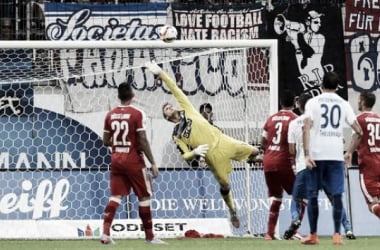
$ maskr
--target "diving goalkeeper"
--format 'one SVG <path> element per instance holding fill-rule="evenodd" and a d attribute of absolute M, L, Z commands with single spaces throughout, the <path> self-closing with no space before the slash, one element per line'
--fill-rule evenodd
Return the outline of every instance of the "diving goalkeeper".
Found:
<path fill-rule="evenodd" d="M 220 185 L 220 189 L 221 195 L 229 209 L 231 223 L 236 228 L 240 227 L 240 221 L 236 212 L 230 187 L 229 175 L 232 170 L 231 160 L 242 161 L 249 158 L 253 160 L 260 152 L 257 148 L 244 142 L 232 138 L 224 134 L 217 128 L 209 123 L 195 108 L 187 97 L 170 77 L 154 62 L 147 62 L 145 65 L 153 74 L 157 75 L 163 80 L 178 102 L 181 109 L 178 109 L 169 103 L 165 103 L 162 108 L 164 118 L 169 121 L 175 123 L 173 134 L 174 141 L 181 151 L 182 157 L 186 160 L 190 160 L 196 158 L 206 161 L 207 165 Z"/>

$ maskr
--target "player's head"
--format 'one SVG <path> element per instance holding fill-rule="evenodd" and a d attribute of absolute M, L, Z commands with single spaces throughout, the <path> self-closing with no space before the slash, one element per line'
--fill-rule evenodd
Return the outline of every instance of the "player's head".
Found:
<path fill-rule="evenodd" d="M 376 95 L 371 92 L 362 92 L 359 96 L 358 107 L 359 111 L 371 110 L 373 107 L 376 101 Z"/>
<path fill-rule="evenodd" d="M 125 82 L 122 82 L 118 87 L 118 97 L 122 102 L 129 101 L 134 97 L 134 93 L 132 88 L 131 85 Z"/>
<path fill-rule="evenodd" d="M 326 90 L 332 90 L 336 91 L 340 82 L 340 80 L 338 74 L 334 72 L 326 72 L 323 78 L 322 84 L 322 88 Z"/>
<path fill-rule="evenodd" d="M 302 114 L 303 112 L 304 114 L 305 106 L 306 104 L 309 99 L 311 99 L 311 95 L 310 94 L 302 93 L 299 97 L 297 101 L 298 103 L 298 107 Z"/>
<path fill-rule="evenodd" d="M 167 102 L 163 104 L 162 109 L 163 117 L 167 120 L 173 122 L 175 122 L 174 118 L 177 116 L 178 111 L 173 105 L 168 102 Z"/>
<path fill-rule="evenodd" d="M 287 89 L 283 90 L 280 97 L 280 104 L 282 108 L 293 108 L 295 103 L 295 94 L 291 91 Z"/>
<path fill-rule="evenodd" d="M 199 112 L 201 113 L 204 118 L 211 122 L 212 120 L 212 107 L 210 103 L 205 103 L 201 104 L 199 108 Z"/>

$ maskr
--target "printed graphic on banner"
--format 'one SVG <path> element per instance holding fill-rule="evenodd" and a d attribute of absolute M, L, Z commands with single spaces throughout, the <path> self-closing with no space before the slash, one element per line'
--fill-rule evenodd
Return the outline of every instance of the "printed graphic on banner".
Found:
<path fill-rule="evenodd" d="M 78 237 L 100 237 L 101 234 L 100 227 L 97 227 L 93 229 L 91 227 L 88 223 L 85 228 L 86 229 L 78 228 L 77 227 Z"/>
<path fill-rule="evenodd" d="M 22 83 L 18 84 L 2 84 L 0 91 L 0 117 L 4 116 L 8 116 L 15 117 L 11 119 L 17 119 L 20 117 L 28 116 L 33 114 L 33 90 L 28 83 Z"/>
<path fill-rule="evenodd" d="M 379 1 L 363 1 L 347 0 L 345 5 L 346 7 L 345 32 L 344 34 L 346 43 L 345 43 L 347 54 L 346 60 L 347 70 L 347 79 L 351 82 L 353 89 L 360 92 L 365 91 L 374 91 L 380 87 L 380 73 L 379 55 L 378 51 L 380 50 L 380 32 Z"/>
<path fill-rule="evenodd" d="M 321 82 L 325 73 L 329 71 L 335 71 L 341 76 L 341 83 L 337 92 L 343 98 L 347 99 L 347 89 L 345 77 L 345 68 L 342 62 L 344 59 L 344 53 L 343 38 L 340 34 L 342 29 L 341 14 L 340 7 L 308 5 L 306 9 L 302 5 L 278 6 L 268 14 L 268 33 L 271 38 L 277 38 L 279 41 L 279 89 L 292 89 L 298 94 L 305 92 L 315 96 L 321 93 Z"/>
<path fill-rule="evenodd" d="M 46 35 L 49 40 L 69 40 L 73 41 L 80 40 L 152 40 L 158 39 L 157 28 L 166 23 L 168 3 L 121 4 L 76 4 L 52 3 L 44 3 L 44 11 L 46 27 Z"/>
<path fill-rule="evenodd" d="M 216 6 L 210 5 L 188 4 L 172 3 L 172 9 L 173 23 L 179 33 L 179 39 L 184 40 L 202 40 L 247 39 L 256 39 L 262 37 L 266 23 L 264 7 L 261 3 L 245 5 L 236 4 Z"/>
<path fill-rule="evenodd" d="M 44 9 L 47 39 L 52 40 L 69 41 L 90 40 L 155 40 L 159 39 L 157 30 L 167 22 L 167 3 L 119 4 L 72 4 L 44 3 Z M 58 58 L 53 63 L 66 85 L 71 102 L 67 109 L 77 112 L 92 112 L 108 109 L 109 96 L 115 97 L 113 90 L 122 82 L 131 77 L 131 72 L 125 69 L 135 66 L 142 65 L 134 61 L 135 53 L 141 54 L 139 49 L 134 51 L 117 49 L 83 49 L 59 50 Z M 146 60 L 150 57 L 148 52 L 142 57 Z"/>
<path fill-rule="evenodd" d="M 3 84 L 0 93 L 1 114 L 0 119 L 0 169 L 5 170 L 23 169 L 23 170 L 52 169 L 67 169 L 90 168 L 94 167 L 98 168 L 107 167 L 110 160 L 108 153 L 108 149 L 104 146 L 100 137 L 93 131 L 76 121 L 60 114 L 38 108 L 33 106 L 33 87 L 29 84 L 13 84 L 9 85 Z"/>

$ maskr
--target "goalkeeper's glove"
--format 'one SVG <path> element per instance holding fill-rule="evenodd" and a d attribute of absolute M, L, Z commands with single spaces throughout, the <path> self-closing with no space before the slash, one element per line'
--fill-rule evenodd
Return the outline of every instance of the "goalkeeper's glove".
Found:
<path fill-rule="evenodd" d="M 206 155 L 209 148 L 207 144 L 204 144 L 200 145 L 197 147 L 192 151 L 196 156 L 205 157 L 205 155 Z"/>
<path fill-rule="evenodd" d="M 158 75 L 161 73 L 162 73 L 162 69 L 157 65 L 155 61 L 149 61 L 145 63 L 145 65 L 153 74 Z"/>

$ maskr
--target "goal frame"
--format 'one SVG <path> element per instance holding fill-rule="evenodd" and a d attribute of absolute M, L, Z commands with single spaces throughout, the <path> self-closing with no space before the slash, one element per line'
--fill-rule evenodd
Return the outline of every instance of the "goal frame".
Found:
<path fill-rule="evenodd" d="M 232 48 L 265 47 L 269 47 L 270 51 L 269 74 L 270 75 L 269 82 L 270 89 L 274 91 L 270 96 L 270 112 L 273 113 L 278 109 L 278 100 L 277 96 L 278 90 L 278 43 L 276 39 L 259 39 L 255 40 L 214 40 L 211 42 L 208 40 L 193 40 L 175 41 L 168 43 L 161 41 L 22 41 L 18 40 L 14 41 L 0 41 L 0 49 L 15 49 L 19 48 L 26 49 L 77 49 L 83 48 L 94 49 L 108 48 L 119 49 L 136 49 L 159 48 Z"/>
<path fill-rule="evenodd" d="M 80 49 L 84 48 L 89 49 L 151 49 L 155 48 L 164 49 L 168 49 L 205 48 L 269 48 L 269 53 L 268 73 L 269 77 L 268 82 L 270 91 L 269 110 L 270 114 L 275 113 L 278 109 L 278 49 L 277 40 L 271 39 L 259 39 L 255 40 L 187 40 L 183 41 L 179 40 L 168 43 L 161 41 L 0 41 L 0 49 L 66 49 Z M 247 197 L 250 197 L 250 184 L 248 180 L 246 183 Z M 250 212 L 248 214 L 248 225 L 252 227 Z M 246 117 L 245 125 L 246 123 L 245 129 L 248 130 L 248 121 Z M 252 228 L 247 228 L 249 229 L 248 233 L 253 232 Z M 248 167 L 245 171 L 249 171 Z"/>
<path fill-rule="evenodd" d="M 95 49 L 103 49 L 107 48 L 114 49 L 137 49 L 160 48 L 236 48 L 263 47 L 270 48 L 270 54 L 269 56 L 271 59 L 268 66 L 269 74 L 269 86 L 271 91 L 270 98 L 270 113 L 276 112 L 278 108 L 278 43 L 276 39 L 258 39 L 256 40 L 212 40 L 212 42 L 209 40 L 180 40 L 171 42 L 155 41 L 32 41 L 10 40 L 0 41 L 0 49 L 78 49 L 82 48 Z"/>

